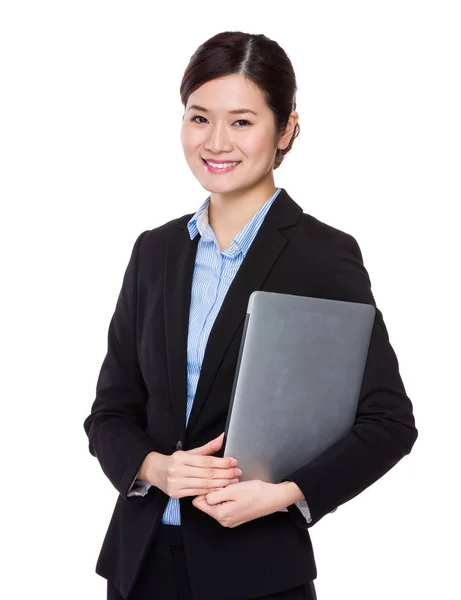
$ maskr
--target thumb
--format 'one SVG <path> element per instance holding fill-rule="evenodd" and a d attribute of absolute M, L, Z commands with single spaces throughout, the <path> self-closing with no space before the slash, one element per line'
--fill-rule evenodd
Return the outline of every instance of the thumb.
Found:
<path fill-rule="evenodd" d="M 224 431 L 220 436 L 210 441 L 204 445 L 188 451 L 190 453 L 198 455 L 208 455 L 216 453 L 222 446 L 223 441 L 224 437 Z"/>

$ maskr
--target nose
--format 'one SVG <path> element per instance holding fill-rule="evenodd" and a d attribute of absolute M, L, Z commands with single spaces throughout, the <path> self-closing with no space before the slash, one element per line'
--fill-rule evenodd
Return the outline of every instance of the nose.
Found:
<path fill-rule="evenodd" d="M 223 124 L 218 124 L 214 126 L 212 124 L 208 130 L 208 134 L 207 138 L 205 142 L 205 149 L 214 155 L 216 155 L 222 152 L 227 152 L 232 151 L 233 145 L 225 125 Z"/>

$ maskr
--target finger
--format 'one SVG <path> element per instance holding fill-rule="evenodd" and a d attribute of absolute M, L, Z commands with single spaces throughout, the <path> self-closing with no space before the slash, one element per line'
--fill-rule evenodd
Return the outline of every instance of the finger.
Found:
<path fill-rule="evenodd" d="M 195 506 L 200 505 L 198 506 L 207 505 L 207 503 L 205 495 L 198 495 L 192 500 L 192 504 Z"/>
<path fill-rule="evenodd" d="M 206 489 L 190 488 L 185 488 L 181 490 L 179 498 L 180 497 L 188 497 L 192 496 L 201 498 L 205 498 L 206 496 L 209 492 L 210 491 Z"/>
<path fill-rule="evenodd" d="M 186 451 L 193 454 L 202 455 L 206 455 L 214 453 L 222 447 L 224 436 L 224 431 L 221 435 L 210 441 L 206 444 L 197 448 Z"/>
<path fill-rule="evenodd" d="M 205 495 L 198 495 L 193 499 L 193 503 L 198 503 L 205 502 L 206 504 L 206 499 Z"/>
<path fill-rule="evenodd" d="M 187 485 L 187 488 L 192 488 L 197 489 L 204 490 L 209 492 L 212 488 L 219 487 L 225 487 L 229 485 L 230 481 L 235 481 L 235 478 L 231 479 L 215 479 L 193 478 L 187 478 L 183 483 L 183 485 Z"/>
<path fill-rule="evenodd" d="M 192 496 L 196 497 L 205 498 L 212 491 L 225 489 L 223 486 L 218 488 L 184 488 L 179 491 L 178 497 L 188 497 Z"/>
<path fill-rule="evenodd" d="M 182 452 L 181 460 L 182 464 L 201 468 L 226 469 L 232 468 L 238 465 L 237 459 L 230 457 L 219 457 L 195 455 L 189 451 Z"/>
<path fill-rule="evenodd" d="M 202 510 L 207 508 L 208 506 L 205 496 L 197 496 L 192 500 L 192 504 L 197 508 L 199 508 Z"/>
<path fill-rule="evenodd" d="M 214 505 L 234 499 L 232 494 L 230 492 L 230 488 L 223 488 L 220 490 L 211 492 L 206 495 L 206 500 L 209 505 Z"/>
<path fill-rule="evenodd" d="M 194 467 L 187 465 L 189 468 L 184 471 L 183 477 L 190 478 L 208 479 L 212 480 L 221 479 L 228 479 L 228 480 L 240 477 L 243 473 L 241 469 L 237 468 L 224 469 L 220 468 Z"/>
<path fill-rule="evenodd" d="M 220 490 L 225 488 L 227 486 L 222 486 L 220 487 L 214 487 L 209 489 L 207 493 L 211 493 L 211 492 Z M 233 479 L 229 481 L 228 485 L 239 483 L 239 479 Z"/>
<path fill-rule="evenodd" d="M 216 519 L 217 515 L 216 513 L 217 509 L 215 506 L 211 506 L 209 505 L 204 497 L 196 497 L 192 502 L 193 506 L 212 517 Z"/>

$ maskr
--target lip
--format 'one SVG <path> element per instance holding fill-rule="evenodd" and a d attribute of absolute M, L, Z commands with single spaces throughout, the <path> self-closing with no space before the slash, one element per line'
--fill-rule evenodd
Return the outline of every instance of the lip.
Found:
<path fill-rule="evenodd" d="M 224 168 L 214 167 L 207 163 L 205 159 L 202 159 L 203 165 L 206 170 L 211 173 L 216 174 L 221 174 L 228 173 L 236 169 L 241 163 L 241 161 L 228 161 L 230 160 L 222 161 L 218 161 L 217 164 L 221 164 L 229 162 L 237 162 L 238 164 L 230 167 Z"/>
<path fill-rule="evenodd" d="M 241 162 L 241 161 L 226 159 L 228 160 L 221 160 L 210 158 L 203 158 L 204 161 L 209 161 L 216 164 L 222 164 L 230 162 Z"/>

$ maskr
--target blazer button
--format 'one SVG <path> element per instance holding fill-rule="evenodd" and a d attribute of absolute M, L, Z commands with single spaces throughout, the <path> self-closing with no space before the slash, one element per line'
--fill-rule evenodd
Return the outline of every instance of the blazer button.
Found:
<path fill-rule="evenodd" d="M 182 450 L 182 444 L 181 440 L 179 440 L 176 445 L 176 450 Z"/>

